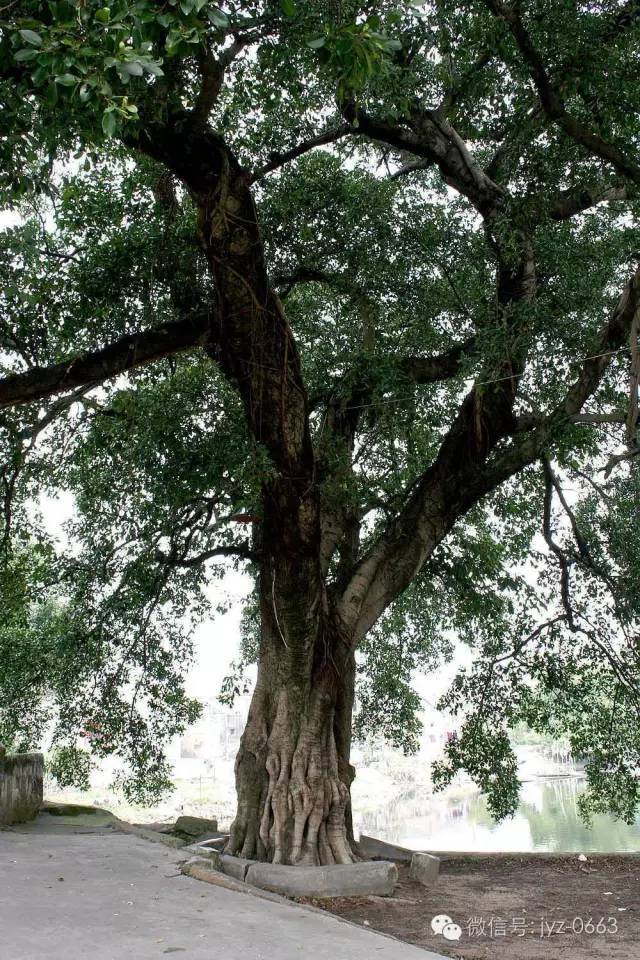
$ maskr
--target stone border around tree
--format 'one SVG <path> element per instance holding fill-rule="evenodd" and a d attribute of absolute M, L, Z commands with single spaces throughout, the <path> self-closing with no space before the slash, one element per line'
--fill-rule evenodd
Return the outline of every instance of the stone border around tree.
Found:
<path fill-rule="evenodd" d="M 439 877 L 440 858 L 427 852 L 415 851 L 361 834 L 357 847 L 359 854 L 373 858 L 355 864 L 314 867 L 275 865 L 228 855 L 216 848 L 222 838 L 212 841 L 204 841 L 188 845 L 185 849 L 209 867 L 237 881 L 289 897 L 325 898 L 375 895 L 392 896 L 398 877 L 396 862 L 408 864 L 410 878 L 428 887 L 435 885 Z"/>
<path fill-rule="evenodd" d="M 402 863 L 410 864 L 414 851 L 410 849 L 375 838 L 367 835 L 361 834 L 356 846 L 360 855 L 370 859 L 382 859 L 391 860 Z"/>
<path fill-rule="evenodd" d="M 375 858 L 381 857 L 390 859 L 410 865 L 409 874 L 410 878 L 430 887 L 438 880 L 441 858 L 425 851 L 415 851 L 362 834 L 357 845 L 360 853 L 365 856 Z"/>
<path fill-rule="evenodd" d="M 315 899 L 327 899 L 337 897 L 352 897 L 372 895 L 392 896 L 398 880 L 398 872 L 395 864 L 387 861 L 367 861 L 346 865 L 306 866 L 293 866 L 264 863 L 231 856 L 194 844 L 184 848 L 195 855 L 181 867 L 184 874 L 193 876 L 208 871 L 217 871 L 239 882 L 287 897 L 307 897 Z"/>

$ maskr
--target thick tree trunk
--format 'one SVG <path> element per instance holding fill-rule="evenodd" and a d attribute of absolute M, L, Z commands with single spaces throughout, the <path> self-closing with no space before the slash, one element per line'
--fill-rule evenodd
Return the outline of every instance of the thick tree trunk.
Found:
<path fill-rule="evenodd" d="M 229 843 L 230 853 L 282 863 L 346 863 L 351 861 L 349 788 L 352 776 L 349 755 L 354 666 L 351 639 L 340 634 L 339 619 L 331 614 L 324 578 L 331 551 L 324 550 L 319 473 L 311 437 L 308 401 L 297 348 L 282 306 L 269 281 L 253 196 L 246 173 L 221 138 L 187 112 L 175 111 L 165 123 L 149 124 L 139 142 L 141 149 L 173 170 L 186 183 L 198 208 L 199 238 L 209 263 L 214 308 L 206 347 L 242 396 L 249 433 L 270 455 L 274 472 L 263 488 L 262 556 L 260 577 L 262 634 L 258 680 L 236 766 L 238 808 Z"/>
<path fill-rule="evenodd" d="M 349 759 L 355 666 L 352 652 L 332 622 L 319 588 L 312 589 L 300 569 L 286 588 L 274 587 L 272 572 L 265 566 L 261 574 L 262 610 L 262 638 L 257 682 L 236 763 L 237 813 L 231 831 L 228 853 L 283 864 L 345 864 L 353 861 L 350 801 L 350 786 L 353 774 Z"/>

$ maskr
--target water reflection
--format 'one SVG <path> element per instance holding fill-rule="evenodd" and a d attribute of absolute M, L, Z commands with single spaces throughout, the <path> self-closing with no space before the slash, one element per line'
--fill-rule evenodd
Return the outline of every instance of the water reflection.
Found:
<path fill-rule="evenodd" d="M 594 817 L 593 828 L 588 828 L 579 817 L 576 800 L 585 787 L 584 780 L 577 776 L 549 779 L 539 779 L 523 784 L 520 806 L 514 818 L 496 825 L 491 818 L 484 799 L 471 788 L 451 788 L 443 794 L 429 795 L 424 789 L 410 788 L 383 806 L 355 813 L 354 824 L 361 832 L 415 849 L 483 851 L 491 852 L 538 851 L 563 852 L 640 852 L 640 818 L 632 827 L 605 816 Z"/>

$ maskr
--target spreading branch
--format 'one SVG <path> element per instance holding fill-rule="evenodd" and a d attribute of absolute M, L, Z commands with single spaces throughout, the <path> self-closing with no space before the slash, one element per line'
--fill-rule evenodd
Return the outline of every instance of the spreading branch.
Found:
<path fill-rule="evenodd" d="M 470 200 L 483 216 L 488 216 L 495 212 L 505 197 L 503 189 L 490 178 L 469 152 L 463 140 L 449 122 L 438 110 L 416 109 L 400 124 L 394 124 L 372 116 L 352 102 L 348 102 L 342 109 L 354 135 L 359 134 L 389 145 L 402 152 L 407 152 L 437 165 L 445 182 Z"/>
<path fill-rule="evenodd" d="M 486 494 L 525 467 L 539 460 L 565 426 L 580 420 L 582 409 L 587 401 L 594 395 L 618 351 L 627 344 L 633 319 L 640 304 L 640 266 L 627 283 L 610 318 L 584 359 L 577 377 L 560 402 L 545 416 L 532 421 L 530 429 L 519 434 L 509 448 L 487 463 L 480 481 Z"/>
<path fill-rule="evenodd" d="M 419 385 L 425 385 L 453 379 L 461 372 L 464 357 L 472 353 L 476 343 L 475 337 L 471 337 L 465 341 L 455 345 L 448 350 L 431 356 L 409 356 L 398 358 L 395 362 L 390 381 L 399 386 L 408 380 Z M 323 403 L 340 406 L 344 411 L 362 409 L 370 404 L 374 385 L 371 381 L 364 378 L 357 378 L 352 375 L 350 379 L 351 386 L 348 394 L 342 393 L 338 384 L 329 391 L 319 392 L 311 397 L 310 408 L 315 409 Z"/>
<path fill-rule="evenodd" d="M 577 414 L 572 417 L 572 422 L 584 425 L 596 425 L 611 424 L 620 425 L 625 423 L 625 415 L 623 412 L 603 413 L 591 413 L 586 412 Z"/>
<path fill-rule="evenodd" d="M 198 212 L 199 238 L 214 287 L 217 314 L 216 335 L 209 340 L 208 352 L 240 395 L 250 436 L 270 454 L 277 478 L 265 486 L 265 539 L 275 547 L 285 538 L 287 552 L 309 553 L 312 545 L 319 540 L 319 526 L 315 502 L 305 510 L 300 505 L 313 498 L 314 457 L 308 414 L 308 400 L 297 343 L 269 277 L 256 207 L 245 169 L 220 135 L 206 127 L 195 128 L 188 113 L 177 109 L 162 122 L 148 124 L 137 142 L 138 148 L 170 169 L 188 188 Z M 281 522 L 284 515 L 292 519 L 288 527 Z"/>
<path fill-rule="evenodd" d="M 252 549 L 249 541 L 239 544 L 215 547 L 195 555 L 187 556 L 180 556 L 172 554 L 165 554 L 161 550 L 156 551 L 156 559 L 160 562 L 175 567 L 187 569 L 203 566 L 207 561 L 217 558 L 225 559 L 236 558 L 257 562 L 260 560 L 259 554 Z"/>
<path fill-rule="evenodd" d="M 209 314 L 204 313 L 191 318 L 144 331 L 126 335 L 102 348 L 79 355 L 48 367 L 34 367 L 23 373 L 13 374 L 0 380 L 0 408 L 11 406 L 41 399 L 91 384 L 97 384 L 130 370 L 186 350 L 198 344 L 203 345 L 210 327 Z"/>
<path fill-rule="evenodd" d="M 472 337 L 440 354 L 432 356 L 414 356 L 401 359 L 399 363 L 400 369 L 403 375 L 418 384 L 425 384 L 447 380 L 456 376 L 461 371 L 463 358 L 472 352 L 476 344 L 476 338 Z"/>
<path fill-rule="evenodd" d="M 201 78 L 201 83 L 197 98 L 192 113 L 194 120 L 198 123 L 206 123 L 212 111 L 218 100 L 223 84 L 226 71 L 243 49 L 267 34 L 273 28 L 267 27 L 244 32 L 234 31 L 232 42 L 215 56 L 210 49 L 206 49 L 199 59 L 199 66 Z"/>
<path fill-rule="evenodd" d="M 484 69 L 495 58 L 495 51 L 491 49 L 486 49 L 481 52 L 476 59 L 464 73 L 452 77 L 439 107 L 439 112 L 443 115 L 450 114 L 456 107 L 466 91 L 469 85 L 480 71 Z"/>
<path fill-rule="evenodd" d="M 620 8 L 608 21 L 602 35 L 602 42 L 605 43 L 614 41 L 634 26 L 640 22 L 640 0 L 629 0 L 629 2 Z"/>
<path fill-rule="evenodd" d="M 629 341 L 631 360 L 629 378 L 629 400 L 628 411 L 625 424 L 625 430 L 627 446 L 631 449 L 637 447 L 638 443 L 637 433 L 639 412 L 638 401 L 638 395 L 640 387 L 640 307 L 634 313 L 629 336 Z"/>
<path fill-rule="evenodd" d="M 572 557 L 585 568 L 597 576 L 606 584 L 614 597 L 616 592 L 615 585 L 608 574 L 594 558 L 587 541 L 580 528 L 577 518 L 566 497 L 560 480 L 548 458 L 542 458 L 545 472 L 545 478 L 550 482 L 569 521 L 572 534 L 578 549 L 577 554 L 572 550 Z"/>
<path fill-rule="evenodd" d="M 609 590 L 615 605 L 616 599 L 615 585 L 606 572 L 602 570 L 592 557 L 587 544 L 580 531 L 575 517 L 567 502 L 558 478 L 555 474 L 548 458 L 542 457 L 545 484 L 545 490 L 543 514 L 543 537 L 549 549 L 557 560 L 560 570 L 561 601 L 567 626 L 572 633 L 585 635 L 602 653 L 622 685 L 626 687 L 636 700 L 640 699 L 640 691 L 633 676 L 629 672 L 623 660 L 610 645 L 609 640 L 600 639 L 585 613 L 578 614 L 573 609 L 571 595 L 571 568 L 576 561 L 604 582 Z M 553 496 L 555 491 L 569 519 L 573 535 L 578 546 L 578 553 L 566 551 L 553 537 L 552 520 Z"/>
<path fill-rule="evenodd" d="M 485 4 L 495 17 L 506 23 L 524 60 L 537 91 L 542 108 L 548 119 L 555 123 L 575 142 L 583 147 L 590 153 L 610 164 L 620 173 L 635 182 L 640 184 L 640 166 L 623 151 L 578 121 L 568 112 L 557 85 L 552 82 L 543 59 L 533 42 L 522 18 L 518 5 L 506 5 L 500 0 L 484 0 Z"/>
<path fill-rule="evenodd" d="M 319 147 L 338 141 L 353 132 L 350 124 L 343 124 L 335 128 L 326 131 L 302 142 L 282 153 L 276 152 L 271 154 L 268 162 L 254 171 L 250 177 L 250 182 L 254 183 L 273 171 L 277 170 L 303 155 Z"/>
<path fill-rule="evenodd" d="M 569 219 L 601 203 L 605 202 L 627 200 L 630 195 L 629 187 L 623 185 L 606 185 L 602 186 L 586 187 L 575 190 L 565 190 L 556 195 L 550 207 L 549 212 L 551 219 L 558 221 Z"/>
<path fill-rule="evenodd" d="M 579 414 L 588 398 L 593 394 L 617 351 L 627 343 L 634 318 L 640 304 L 640 267 L 638 267 L 633 276 L 627 283 L 610 319 L 583 365 L 579 377 L 568 392 L 561 407 L 551 415 L 553 420 L 562 417 L 571 418 Z"/>
<path fill-rule="evenodd" d="M 475 435 L 477 400 L 475 387 L 467 396 L 434 461 L 410 492 L 405 505 L 390 526 L 360 561 L 344 594 L 341 610 L 344 619 L 355 618 L 357 635 L 362 636 L 388 605 L 400 594 L 451 528 L 470 507 L 509 478 L 542 457 L 564 426 L 570 424 L 597 389 L 619 347 L 627 342 L 632 321 L 640 299 L 640 273 L 639 269 L 628 282 L 610 319 L 583 363 L 579 374 L 561 402 L 535 427 L 521 435 L 510 409 L 516 385 L 510 380 L 492 382 L 486 389 L 482 414 L 484 456 L 478 449 Z M 512 437 L 505 452 L 491 455 L 499 440 Z"/>
<path fill-rule="evenodd" d="M 434 160 L 422 159 L 405 163 L 389 175 L 389 179 L 399 179 L 412 173 L 428 169 L 434 165 Z"/>
<path fill-rule="evenodd" d="M 280 297 L 284 300 L 296 286 L 305 283 L 316 282 L 340 288 L 344 285 L 345 277 L 341 274 L 333 274 L 319 269 L 300 266 L 296 270 L 289 274 L 282 274 L 278 275 L 273 278 L 273 285 L 279 292 Z"/>

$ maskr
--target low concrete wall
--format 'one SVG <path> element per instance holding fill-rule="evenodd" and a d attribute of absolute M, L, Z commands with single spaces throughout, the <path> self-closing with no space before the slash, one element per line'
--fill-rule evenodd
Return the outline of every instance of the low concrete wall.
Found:
<path fill-rule="evenodd" d="M 34 819 L 40 809 L 43 798 L 43 758 L 41 754 L 29 754 L 7 755 L 5 749 L 0 745 L 0 826 L 5 826 Z"/>

